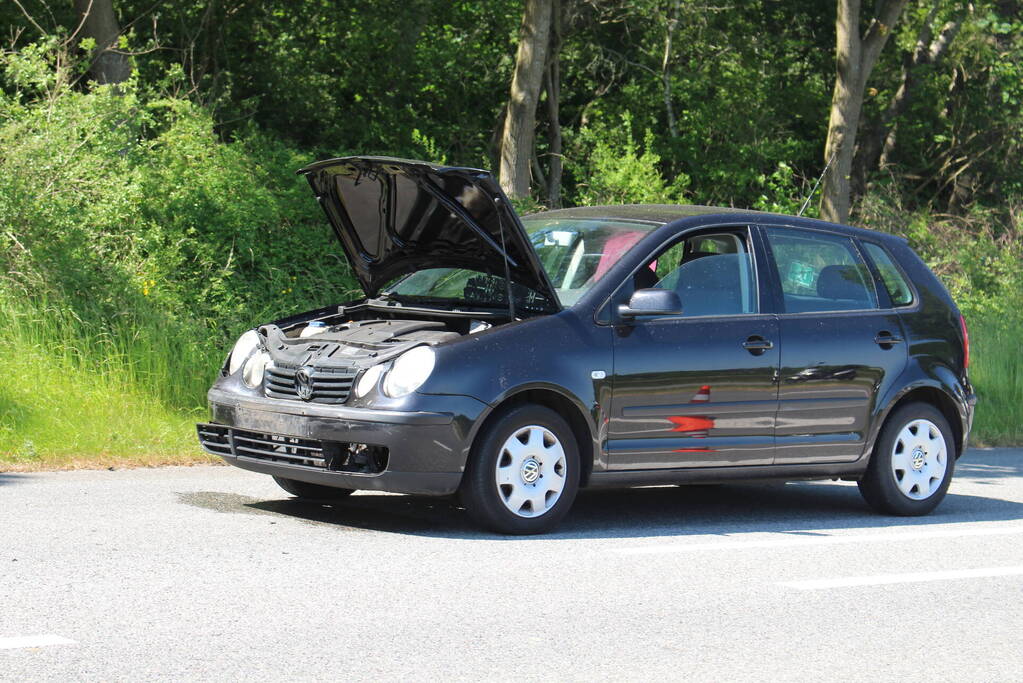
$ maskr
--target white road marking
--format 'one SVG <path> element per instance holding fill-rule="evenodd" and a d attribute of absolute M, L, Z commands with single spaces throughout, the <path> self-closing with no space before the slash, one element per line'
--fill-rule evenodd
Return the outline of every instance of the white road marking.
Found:
<path fill-rule="evenodd" d="M 977 527 L 961 529 L 940 529 L 900 532 L 863 534 L 813 535 L 818 532 L 790 532 L 790 534 L 776 534 L 771 538 L 761 539 L 662 544 L 615 548 L 611 549 L 614 553 L 628 555 L 666 554 L 713 550 L 734 550 L 794 547 L 879 542 L 902 542 L 946 538 L 1023 534 L 1023 527 L 1013 526 L 1011 527 Z"/>
<path fill-rule="evenodd" d="M 921 582 L 947 580 L 1011 576 L 1023 575 L 1023 566 L 1003 567 L 911 573 L 881 575 L 784 582 L 777 584 L 782 586 L 804 590 L 812 590 L 849 587 Z"/>
<path fill-rule="evenodd" d="M 42 635 L 0 638 L 0 650 L 9 649 L 32 648 L 56 645 L 77 645 L 76 641 L 50 634 Z"/>

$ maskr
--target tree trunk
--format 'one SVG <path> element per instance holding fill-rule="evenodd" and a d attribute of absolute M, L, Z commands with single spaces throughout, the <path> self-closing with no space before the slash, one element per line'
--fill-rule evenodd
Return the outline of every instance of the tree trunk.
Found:
<path fill-rule="evenodd" d="M 913 94 L 916 81 L 916 73 L 921 66 L 939 64 L 961 27 L 964 15 L 946 23 L 935 38 L 933 24 L 942 2 L 936 1 L 921 26 L 914 50 L 904 56 L 899 87 L 877 122 L 863 137 L 857 149 L 854 170 L 858 191 L 864 191 L 868 174 L 875 169 L 884 169 L 889 163 L 896 143 L 898 120 L 907 110 Z"/>
<path fill-rule="evenodd" d="M 545 69 L 552 15 L 553 0 L 527 0 L 524 13 L 501 146 L 500 181 L 503 190 L 511 197 L 528 197 L 530 192 L 530 161 L 534 150 L 535 138 L 536 110 Z"/>
<path fill-rule="evenodd" d="M 560 0 L 554 0 L 549 56 L 545 83 L 549 124 L 548 139 L 549 168 L 547 178 L 547 191 L 549 208 L 561 208 L 560 194 L 563 169 L 562 146 L 562 136 L 560 124 L 560 63 L 559 58 L 562 36 L 562 28 Z"/>
<path fill-rule="evenodd" d="M 674 34 L 677 28 L 680 5 L 680 0 L 675 0 L 672 7 L 672 13 L 667 22 L 661 73 L 664 103 L 670 136 L 675 139 L 678 135 L 678 130 L 672 102 L 671 77 L 671 60 Z"/>
<path fill-rule="evenodd" d="M 99 84 L 116 84 L 125 81 L 130 75 L 130 66 L 127 55 L 115 51 L 120 34 L 120 28 L 113 7 L 112 0 L 75 0 L 75 7 L 82 25 L 82 36 L 94 39 L 96 44 L 89 73 Z"/>
<path fill-rule="evenodd" d="M 822 189 L 821 214 L 824 219 L 836 222 L 848 222 L 851 202 L 850 179 L 857 132 L 861 115 L 865 85 L 892 30 L 908 0 L 879 0 L 876 17 L 872 19 L 864 36 L 859 35 L 860 0 L 838 0 L 836 24 L 836 51 L 837 59 L 836 78 L 830 112 L 824 161 L 832 163 L 825 176 Z"/>
<path fill-rule="evenodd" d="M 900 87 L 889 106 L 884 119 L 888 127 L 878 162 L 879 166 L 883 168 L 889 163 L 891 155 L 895 147 L 898 119 L 906 110 L 911 98 L 915 81 L 914 73 L 921 65 L 928 64 L 935 65 L 940 62 L 961 27 L 962 17 L 955 20 L 947 22 L 938 36 L 928 45 L 922 42 L 918 44 L 911 63 L 903 72 Z M 927 38 L 931 37 L 929 30 Z"/>

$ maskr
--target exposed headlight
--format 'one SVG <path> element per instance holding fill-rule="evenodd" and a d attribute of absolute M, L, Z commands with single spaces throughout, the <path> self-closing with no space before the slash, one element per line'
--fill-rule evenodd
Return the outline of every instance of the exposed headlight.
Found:
<path fill-rule="evenodd" d="M 428 379 L 435 365 L 435 353 L 429 346 L 418 346 L 398 357 L 384 379 L 383 388 L 385 395 L 394 398 L 405 396 L 418 388 Z"/>
<path fill-rule="evenodd" d="M 231 352 L 228 365 L 229 375 L 235 374 L 258 347 L 259 343 L 259 337 L 255 330 L 249 330 L 242 334 L 235 344 Z"/>
<path fill-rule="evenodd" d="M 362 398 L 372 390 L 377 384 L 384 368 L 384 364 L 373 366 L 366 370 L 362 375 L 357 383 L 355 393 L 358 398 Z"/>
<path fill-rule="evenodd" d="M 250 355 L 244 365 L 242 377 L 245 384 L 251 388 L 256 388 L 261 385 L 266 368 L 271 360 L 269 354 L 264 351 L 260 351 Z"/>

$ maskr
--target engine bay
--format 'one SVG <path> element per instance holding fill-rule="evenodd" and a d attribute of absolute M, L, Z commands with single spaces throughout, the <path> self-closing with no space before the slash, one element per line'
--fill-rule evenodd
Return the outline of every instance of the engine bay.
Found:
<path fill-rule="evenodd" d="M 335 314 L 285 325 L 269 324 L 260 327 L 258 331 L 274 363 L 287 367 L 313 366 L 319 368 L 365 368 L 391 359 L 418 345 L 436 345 L 457 340 L 467 335 L 482 332 L 507 322 L 507 316 L 481 311 L 451 311 L 364 303 L 353 306 L 340 306 Z"/>

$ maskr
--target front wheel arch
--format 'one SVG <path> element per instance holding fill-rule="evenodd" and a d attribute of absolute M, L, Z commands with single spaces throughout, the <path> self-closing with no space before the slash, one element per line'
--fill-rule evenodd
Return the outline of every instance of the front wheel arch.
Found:
<path fill-rule="evenodd" d="M 529 404 L 540 405 L 551 409 L 563 417 L 568 423 L 574 435 L 579 453 L 580 467 L 579 489 L 586 486 L 593 469 L 597 447 L 594 442 L 594 433 L 586 416 L 578 404 L 563 394 L 548 388 L 527 388 L 507 396 L 495 406 L 478 422 L 473 431 L 468 452 L 472 453 L 482 435 L 486 433 L 489 426 L 511 410 L 519 406 Z"/>

